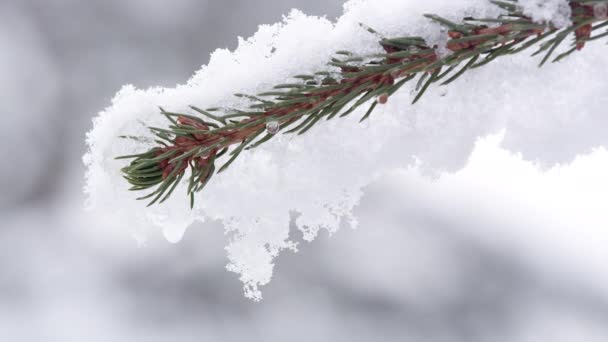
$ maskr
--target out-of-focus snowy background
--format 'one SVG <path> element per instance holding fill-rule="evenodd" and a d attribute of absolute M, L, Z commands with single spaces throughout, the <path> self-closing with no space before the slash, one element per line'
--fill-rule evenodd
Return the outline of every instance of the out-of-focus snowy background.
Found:
<path fill-rule="evenodd" d="M 313 0 L 258 1 L 228 0 L 124 1 L 30 0 L 6 0 L 0 3 L 0 138 L 0 186 L 0 340 L 13 341 L 198 341 L 203 340 L 306 341 L 310 340 L 471 341 L 535 341 L 539 339 L 558 341 L 606 341 L 608 337 L 608 284 L 598 256 L 605 255 L 598 246 L 559 252 L 568 243 L 543 242 L 542 234 L 533 232 L 530 244 L 502 243 L 503 235 L 491 232 L 533 230 L 547 223 L 541 220 L 508 220 L 499 212 L 471 205 L 463 192 L 445 203 L 464 202 L 446 210 L 434 207 L 435 197 L 421 198 L 403 190 L 425 186 L 404 181 L 413 177 L 395 175 L 400 181 L 370 186 L 356 212 L 361 224 L 358 230 L 343 229 L 331 238 L 324 236 L 309 244 L 301 244 L 299 254 L 284 253 L 277 263 L 273 282 L 264 289 L 265 299 L 257 304 L 241 297 L 241 285 L 234 274 L 225 271 L 225 235 L 220 224 L 207 223 L 191 227 L 180 244 L 168 244 L 159 232 L 140 248 L 128 234 L 103 225 L 103 217 L 92 217 L 82 211 L 84 134 L 91 126 L 91 118 L 109 103 L 117 89 L 128 82 L 140 87 L 181 84 L 219 47 L 235 48 L 237 36 L 251 36 L 259 24 L 276 22 L 293 7 L 332 19 L 341 13 L 341 1 Z M 513 204 L 505 212 L 524 211 L 523 217 L 536 212 Z M 601 265 L 588 266 L 589 259 Z"/>

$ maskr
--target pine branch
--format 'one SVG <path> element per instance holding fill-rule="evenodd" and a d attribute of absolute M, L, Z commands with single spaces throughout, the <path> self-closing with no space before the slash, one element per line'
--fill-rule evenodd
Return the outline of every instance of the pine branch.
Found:
<path fill-rule="evenodd" d="M 543 55 L 540 66 L 551 60 L 556 62 L 583 48 L 585 44 L 608 36 L 608 31 L 593 34 L 608 26 L 608 0 L 582 1 L 569 1 L 572 11 L 571 26 L 559 29 L 548 24 L 534 22 L 521 11 L 516 0 L 490 1 L 506 12 L 497 18 L 464 18 L 463 23 L 455 23 L 435 15 L 425 15 L 429 19 L 446 28 L 449 39 L 446 46 L 449 54 L 440 54 L 437 46 L 430 46 L 420 37 L 381 38 L 379 43 L 386 53 L 370 56 L 358 56 L 348 51 L 338 51 L 329 64 L 339 71 L 322 71 L 308 75 L 295 75 L 293 83 L 276 85 L 272 91 L 255 95 L 235 94 L 252 102 L 247 110 L 211 108 L 205 110 L 191 106 L 193 114 L 167 112 L 161 108 L 161 112 L 171 124 L 166 128 L 149 127 L 159 145 L 141 154 L 118 157 L 118 159 L 133 159 L 123 170 L 124 177 L 132 186 L 131 191 L 155 190 L 139 199 L 150 199 L 149 205 L 165 201 L 172 193 L 185 174 L 189 173 L 187 193 L 193 206 L 195 193 L 201 191 L 215 174 L 226 170 L 241 153 L 257 147 L 273 138 L 278 132 L 303 134 L 324 120 L 347 116 L 361 106 L 372 102 L 361 121 L 368 119 L 378 105 L 382 105 L 406 83 L 418 77 L 416 95 L 412 103 L 417 102 L 432 84 L 448 85 L 471 69 L 482 66 L 499 57 L 520 53 L 529 48 L 536 47 L 535 55 Z M 569 49 L 557 55 L 556 51 L 570 35 L 574 38 Z M 372 28 L 364 27 L 372 33 L 378 35 Z M 221 167 L 215 167 L 221 161 Z"/>

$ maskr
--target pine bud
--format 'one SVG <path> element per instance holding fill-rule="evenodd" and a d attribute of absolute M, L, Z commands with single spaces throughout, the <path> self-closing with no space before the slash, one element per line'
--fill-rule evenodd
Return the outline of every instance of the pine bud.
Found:
<path fill-rule="evenodd" d="M 386 94 L 381 94 L 378 98 L 377 100 L 379 104 L 386 104 L 388 100 L 388 94 L 384 93 Z"/>
<path fill-rule="evenodd" d="M 460 32 L 456 31 L 448 31 L 448 36 L 453 39 L 457 39 L 462 38 L 462 34 Z"/>

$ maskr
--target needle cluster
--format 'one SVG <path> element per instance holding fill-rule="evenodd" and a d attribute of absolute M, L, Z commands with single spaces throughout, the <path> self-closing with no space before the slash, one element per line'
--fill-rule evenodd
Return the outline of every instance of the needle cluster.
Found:
<path fill-rule="evenodd" d="M 540 23 L 525 15 L 516 0 L 490 1 L 505 11 L 497 18 L 464 18 L 460 24 L 435 15 L 425 15 L 428 19 L 443 27 L 448 37 L 445 47 L 430 46 L 420 37 L 384 37 L 374 30 L 363 25 L 365 29 L 378 36 L 384 53 L 364 57 L 348 51 L 337 51 L 329 64 L 329 71 L 320 71 L 313 74 L 294 75 L 292 83 L 278 84 L 270 91 L 255 95 L 235 94 L 252 102 L 246 110 L 219 108 L 192 108 L 190 113 L 177 113 L 159 109 L 169 123 L 167 127 L 149 127 L 158 145 L 141 154 L 117 157 L 132 160 L 121 170 L 134 191 L 151 191 L 138 199 L 147 199 L 151 205 L 165 201 L 187 174 L 187 193 L 193 206 L 196 193 L 202 190 L 214 175 L 227 169 L 239 155 L 268 141 L 278 134 L 303 134 L 324 120 L 348 116 L 363 105 L 369 106 L 360 120 L 364 121 L 372 115 L 376 106 L 386 104 L 392 95 L 408 82 L 416 82 L 415 104 L 429 87 L 436 84 L 446 85 L 456 80 L 469 70 L 480 67 L 502 56 L 517 54 L 534 47 L 534 55 L 542 55 L 541 66 L 550 61 L 556 62 L 583 48 L 586 43 L 608 36 L 608 31 L 604 30 L 608 25 L 608 0 L 571 0 L 571 25 L 559 29 L 549 23 Z M 573 37 L 567 49 L 558 49 L 566 43 L 568 37 Z"/>

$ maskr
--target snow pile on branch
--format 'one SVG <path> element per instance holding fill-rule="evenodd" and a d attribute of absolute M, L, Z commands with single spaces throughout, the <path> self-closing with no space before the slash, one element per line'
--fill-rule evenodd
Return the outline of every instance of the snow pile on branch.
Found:
<path fill-rule="evenodd" d="M 570 18 L 571 16 L 571 9 L 568 0 L 519 0 L 518 2 L 522 9 L 523 13 L 531 17 L 534 21 L 551 24 L 558 28 L 562 28 L 568 26 L 571 22 Z"/>
<path fill-rule="evenodd" d="M 239 274 L 247 297 L 261 299 L 259 287 L 269 282 L 273 271 L 273 260 L 281 250 L 297 248 L 289 228 L 291 211 L 299 213 L 295 223 L 306 241 L 313 240 L 321 229 L 334 233 L 343 223 L 355 227 L 358 222 L 352 213 L 362 194 L 362 189 L 385 171 L 414 164 L 429 174 L 457 171 L 464 166 L 478 137 L 505 130 L 504 145 L 528 158 L 548 164 L 567 161 L 595 146 L 607 145 L 608 137 L 603 128 L 608 127 L 608 119 L 601 109 L 608 107 L 605 82 L 608 76 L 608 59 L 603 46 L 591 45 L 581 54 L 576 54 L 559 64 L 537 69 L 538 60 L 524 55 L 501 59 L 468 73 L 448 87 L 431 88 L 419 103 L 412 106 L 411 86 L 404 87 L 362 125 L 357 120 L 365 113 L 357 112 L 344 119 L 324 122 L 302 136 L 281 135 L 253 151 L 241 154 L 227 171 L 216 176 L 199 195 L 194 210 L 189 209 L 185 185 L 181 184 L 166 203 L 148 208 L 130 191 L 120 171 L 126 162 L 114 160 L 115 156 L 139 153 L 150 147 L 144 143 L 117 137 L 123 135 L 150 137 L 147 126 L 163 127 L 167 124 L 157 106 L 176 112 L 189 112 L 188 105 L 201 107 L 240 106 L 233 93 L 261 93 L 276 84 L 288 83 L 290 76 L 322 70 L 335 51 L 346 50 L 364 54 L 382 51 L 376 37 L 359 26 L 364 23 L 387 36 L 419 35 L 433 43 L 440 41 L 440 27 L 422 16 L 426 13 L 434 13 L 455 21 L 467 16 L 495 17 L 500 10 L 485 0 L 450 1 L 354 0 L 345 4 L 345 14 L 335 23 L 293 11 L 279 24 L 262 26 L 254 36 L 246 40 L 240 39 L 236 51 L 216 50 L 210 61 L 185 84 L 172 89 L 155 88 L 139 90 L 127 85 L 116 95 L 111 106 L 100 113 L 87 137 L 90 150 L 84 158 L 88 168 L 85 192 L 89 195 L 89 208 L 108 213 L 108 224 L 125 226 L 139 236 L 145 236 L 145 230 L 161 228 L 169 241 L 179 241 L 186 228 L 196 220 L 215 219 L 224 223 L 231 240 L 227 248 L 230 270 Z M 554 22 L 563 15 L 558 0 L 555 7 L 526 5 L 538 1 L 521 2 L 540 20 Z"/>

